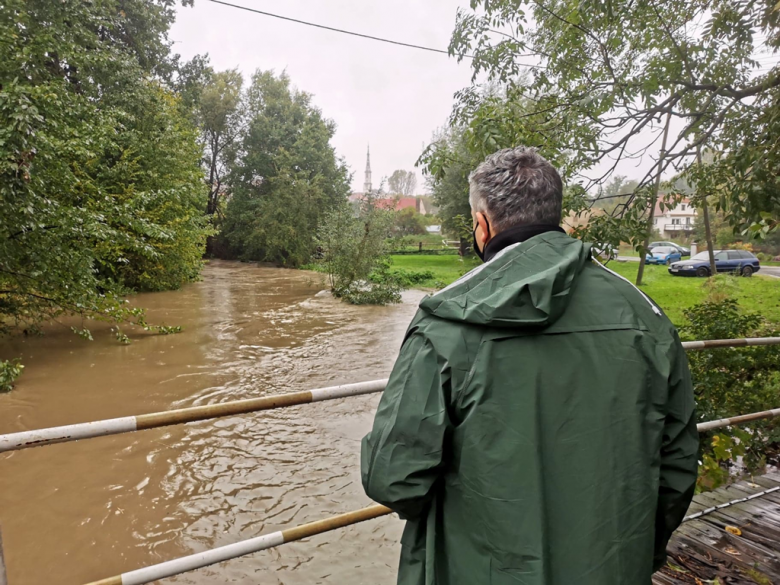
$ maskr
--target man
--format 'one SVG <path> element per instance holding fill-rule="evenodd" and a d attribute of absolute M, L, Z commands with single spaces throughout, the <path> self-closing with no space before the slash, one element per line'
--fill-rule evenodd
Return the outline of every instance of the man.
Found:
<path fill-rule="evenodd" d="M 698 443 L 691 383 L 686 357 L 674 327 L 658 307 L 637 288 L 591 259 L 590 247 L 561 231 L 562 180 L 552 165 L 533 150 L 520 147 L 490 155 L 469 178 L 476 251 L 487 262 L 438 293 L 424 299 L 410 326 L 361 455 L 365 493 L 408 520 L 403 537 L 398 584 L 408 585 L 650 585 L 652 572 L 664 564 L 666 543 L 685 514 L 695 487 Z"/>

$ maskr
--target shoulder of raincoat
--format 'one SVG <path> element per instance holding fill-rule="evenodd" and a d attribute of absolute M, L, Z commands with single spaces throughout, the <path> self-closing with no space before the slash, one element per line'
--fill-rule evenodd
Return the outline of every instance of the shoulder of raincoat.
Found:
<path fill-rule="evenodd" d="M 591 259 L 588 245 L 560 233 L 546 233 L 512 246 L 435 295 L 425 298 L 410 326 L 376 414 L 374 425 L 362 445 L 362 479 L 367 494 L 408 520 L 403 538 L 398 582 L 403 585 L 513 584 L 538 585 L 650 585 L 652 572 L 665 562 L 665 546 L 686 512 L 695 488 L 698 446 L 692 389 L 686 358 L 675 329 L 659 308 L 633 285 Z"/>

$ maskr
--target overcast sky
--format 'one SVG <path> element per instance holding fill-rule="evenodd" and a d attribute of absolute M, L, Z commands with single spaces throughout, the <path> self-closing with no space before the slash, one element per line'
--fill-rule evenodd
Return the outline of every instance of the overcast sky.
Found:
<path fill-rule="evenodd" d="M 415 170 L 418 175 L 418 192 L 424 192 L 422 175 L 413 165 L 436 128 L 445 124 L 453 103 L 453 93 L 470 84 L 471 71 L 468 63 L 459 64 L 448 56 L 376 42 L 282 21 L 202 0 L 196 0 L 194 8 L 180 8 L 170 36 L 175 43 L 174 50 L 188 60 L 195 55 L 209 53 L 212 65 L 218 70 L 237 67 L 247 78 L 256 69 L 286 71 L 297 87 L 313 94 L 315 103 L 338 127 L 333 143 L 338 154 L 344 157 L 353 174 L 353 190 L 362 191 L 367 147 L 370 143 L 374 188 L 378 187 L 381 177 L 388 176 L 396 169 Z M 388 2 L 373 0 L 226 0 L 232 3 L 325 25 L 425 46 L 446 49 L 454 26 L 456 9 L 467 0 L 395 0 Z"/>
<path fill-rule="evenodd" d="M 170 34 L 175 49 L 185 60 L 207 52 L 216 70 L 238 68 L 247 78 L 257 69 L 287 71 L 295 86 L 314 95 L 314 103 L 338 126 L 333 142 L 338 154 L 345 159 L 353 174 L 352 190 L 363 191 L 366 148 L 370 144 L 374 189 L 396 169 L 414 170 L 418 177 L 418 194 L 425 191 L 422 175 L 414 164 L 436 128 L 445 124 L 453 104 L 453 94 L 471 83 L 471 70 L 468 61 L 459 64 L 448 56 L 354 37 L 284 21 L 203 0 L 196 0 L 194 7 L 179 7 L 177 20 Z M 447 49 L 458 6 L 468 6 L 468 0 L 284 0 L 225 0 L 231 3 L 333 27 L 425 46 Z M 660 140 L 640 159 L 622 161 L 616 171 L 631 178 L 640 178 L 653 167 L 660 144 Z M 631 149 L 660 137 L 660 126 L 651 131 L 643 132 L 631 142 Z M 608 166 L 601 165 L 584 174 L 590 177 L 599 176 Z"/>

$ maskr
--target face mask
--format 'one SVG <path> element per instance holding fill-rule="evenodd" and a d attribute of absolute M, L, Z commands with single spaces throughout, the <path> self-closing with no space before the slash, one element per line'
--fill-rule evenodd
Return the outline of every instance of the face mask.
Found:
<path fill-rule="evenodd" d="M 477 244 L 476 234 L 476 230 L 479 224 L 477 224 L 474 228 L 472 232 L 473 242 L 473 247 L 475 252 L 480 259 L 483 263 L 485 260 L 484 247 L 481 251 Z M 490 230 L 489 223 L 487 224 L 488 236 L 489 238 Z M 486 249 L 487 244 L 485 244 Z"/>

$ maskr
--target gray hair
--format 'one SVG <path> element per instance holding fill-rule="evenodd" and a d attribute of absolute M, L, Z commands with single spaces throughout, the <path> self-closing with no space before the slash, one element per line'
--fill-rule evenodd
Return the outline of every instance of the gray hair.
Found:
<path fill-rule="evenodd" d="M 558 226 L 561 222 L 563 181 L 556 169 L 534 149 L 520 146 L 513 149 L 505 149 L 488 156 L 469 177 L 470 191 L 470 204 L 473 211 L 487 213 L 496 232 L 519 225 L 549 224 Z"/>

